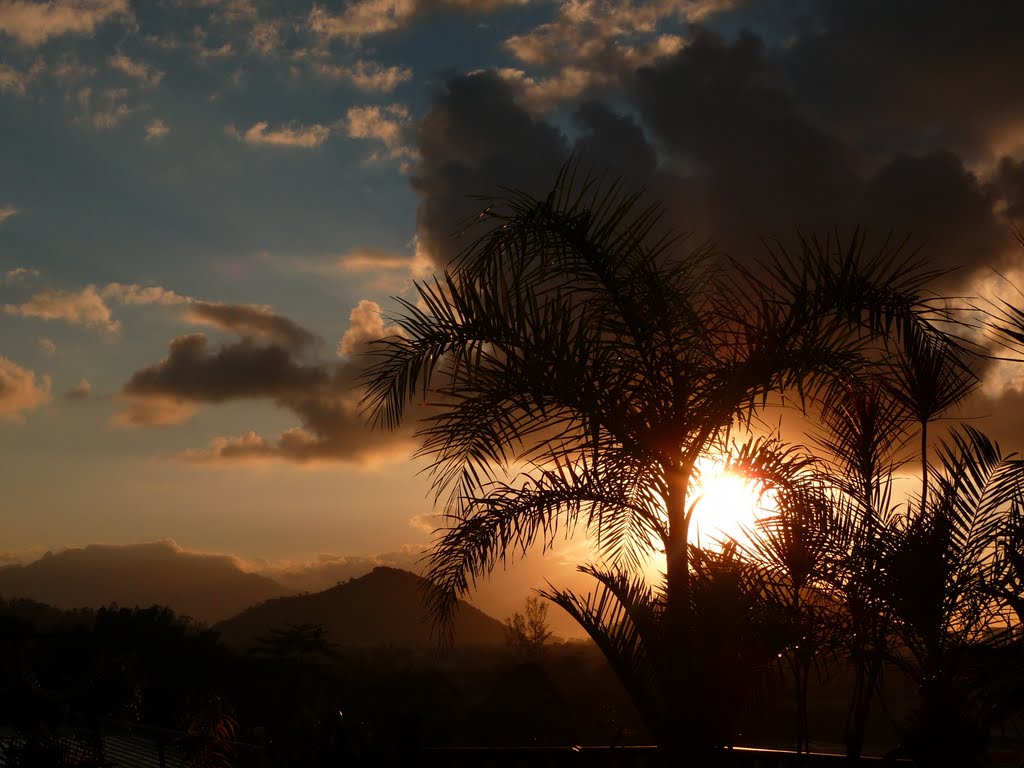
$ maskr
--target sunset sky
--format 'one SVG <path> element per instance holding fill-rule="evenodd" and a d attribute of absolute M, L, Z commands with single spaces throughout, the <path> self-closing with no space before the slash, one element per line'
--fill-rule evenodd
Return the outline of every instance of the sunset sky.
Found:
<path fill-rule="evenodd" d="M 356 410 L 361 343 L 386 332 L 377 310 L 444 265 L 462 246 L 452 235 L 499 184 L 543 193 L 571 152 L 587 167 L 620 176 L 666 204 L 672 225 L 743 259 L 761 254 L 760 238 L 865 225 L 879 243 L 891 229 L 940 267 L 963 267 L 944 281 L 950 293 L 993 295 L 1024 303 L 997 274 L 1024 284 L 1013 228 L 1024 226 L 1024 5 L 1018 2 L 718 0 L 627 2 L 612 0 L 361 0 L 315 3 L 250 0 L 0 0 L 0 562 L 30 559 L 49 549 L 94 543 L 127 544 L 169 539 L 190 550 L 231 554 L 255 564 L 329 563 L 351 557 L 410 564 L 433 528 L 428 484 L 409 460 L 411 433 L 369 433 Z M 1024 449 L 1024 374 L 998 364 L 987 370 L 984 394 L 967 410 L 1008 449 Z"/>

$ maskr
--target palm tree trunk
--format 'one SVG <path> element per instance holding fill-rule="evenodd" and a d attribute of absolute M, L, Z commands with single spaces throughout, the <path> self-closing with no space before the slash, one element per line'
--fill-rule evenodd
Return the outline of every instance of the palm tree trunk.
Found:
<path fill-rule="evenodd" d="M 699 728 L 694 716 L 703 703 L 695 700 L 701 694 L 693 689 L 690 671 L 692 651 L 689 634 L 690 576 L 688 538 L 689 521 L 686 510 L 688 475 L 683 469 L 673 468 L 667 479 L 666 511 L 669 525 L 668 543 L 666 549 L 666 613 L 664 623 L 663 683 L 666 687 L 664 698 L 665 707 L 659 745 L 667 754 L 670 765 L 700 764 L 693 752 Z"/>

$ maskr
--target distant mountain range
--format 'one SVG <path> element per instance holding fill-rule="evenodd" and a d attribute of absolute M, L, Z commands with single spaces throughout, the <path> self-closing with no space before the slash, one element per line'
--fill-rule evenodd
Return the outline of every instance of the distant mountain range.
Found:
<path fill-rule="evenodd" d="M 408 571 L 381 566 L 362 576 L 320 592 L 299 594 L 267 577 L 243 571 L 229 556 L 189 553 L 170 541 L 136 545 L 95 545 L 48 554 L 29 564 L 0 567 L 0 598 L 27 598 L 64 610 L 101 607 L 115 603 L 122 607 L 161 605 L 220 629 L 224 642 L 237 648 L 249 648 L 273 629 L 293 625 L 324 625 L 328 640 L 337 644 L 380 645 L 414 648 L 434 647 L 437 640 L 425 607 L 425 580 Z M 456 645 L 493 645 L 505 642 L 503 624 L 463 601 L 455 619 Z"/>
<path fill-rule="evenodd" d="M 294 593 L 269 578 L 242 571 L 231 557 L 191 553 L 179 549 L 172 541 L 128 546 L 94 545 L 47 555 L 26 565 L 0 567 L 0 598 L 30 598 L 65 610 L 87 607 L 96 608 L 114 603 L 126 607 L 161 605 L 209 624 L 225 619 L 256 603 Z"/>
<path fill-rule="evenodd" d="M 368 574 L 318 593 L 276 598 L 247 609 L 235 617 L 216 625 L 225 643 L 236 648 L 254 647 L 258 638 L 267 637 L 272 629 L 289 625 L 318 624 L 325 628 L 327 640 L 344 645 L 388 645 L 412 648 L 436 647 L 437 641 L 425 605 L 425 581 L 411 572 L 388 567 L 378 567 Z M 504 628 L 501 623 L 465 602 L 461 602 L 455 620 L 455 646 L 498 645 L 505 641 Z"/>

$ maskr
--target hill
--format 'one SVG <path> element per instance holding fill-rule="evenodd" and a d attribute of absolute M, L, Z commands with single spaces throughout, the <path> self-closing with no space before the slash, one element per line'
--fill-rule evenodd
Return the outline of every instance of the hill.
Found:
<path fill-rule="evenodd" d="M 407 571 L 388 567 L 378 567 L 367 575 L 318 593 L 278 598 L 248 609 L 237 616 L 216 626 L 226 644 L 238 648 L 254 647 L 258 638 L 267 637 L 271 629 L 288 625 L 321 624 L 326 630 L 327 640 L 344 645 L 387 645 L 412 648 L 429 648 L 437 645 L 425 607 L 425 580 Z M 494 645 L 505 643 L 504 629 L 502 623 L 462 601 L 455 620 L 455 646 Z"/>
<path fill-rule="evenodd" d="M 267 577 L 243 572 L 230 557 L 184 552 L 171 541 L 123 546 L 95 545 L 48 554 L 31 564 L 0 567 L 0 596 L 7 598 L 29 598 L 66 610 L 87 607 L 97 608 L 114 602 L 123 607 L 165 605 L 180 613 L 210 624 L 236 614 L 247 606 L 292 592 Z"/>

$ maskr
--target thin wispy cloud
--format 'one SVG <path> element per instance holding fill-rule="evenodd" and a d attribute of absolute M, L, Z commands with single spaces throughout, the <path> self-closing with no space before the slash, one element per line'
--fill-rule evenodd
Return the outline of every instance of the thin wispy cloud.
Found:
<path fill-rule="evenodd" d="M 133 59 L 122 53 L 118 53 L 111 56 L 108 60 L 109 65 L 115 70 L 137 81 L 145 87 L 155 87 L 161 82 L 164 72 L 145 62 Z"/>
<path fill-rule="evenodd" d="M 253 146 L 263 146 L 310 149 L 318 147 L 324 143 L 330 135 L 331 131 L 329 127 L 318 124 L 305 126 L 293 124 L 283 126 L 271 130 L 269 123 L 261 120 L 242 132 L 233 126 L 228 126 L 225 132 L 238 140 Z"/>
<path fill-rule="evenodd" d="M 0 206 L 0 226 L 9 219 L 17 215 L 21 212 L 17 207 L 10 205 Z M 18 270 L 13 270 L 7 273 L 8 277 L 13 272 Z"/>

